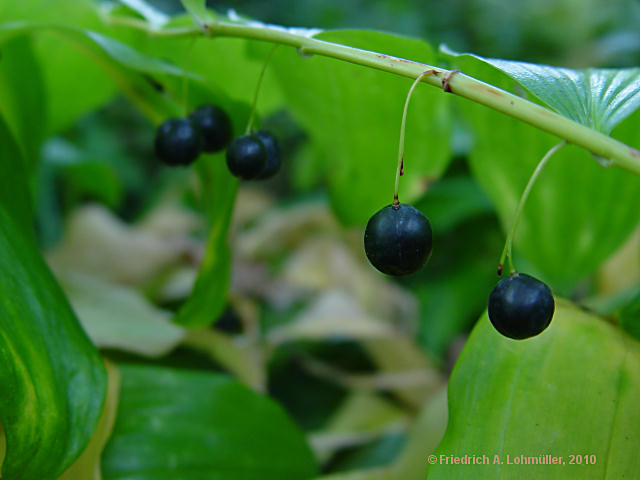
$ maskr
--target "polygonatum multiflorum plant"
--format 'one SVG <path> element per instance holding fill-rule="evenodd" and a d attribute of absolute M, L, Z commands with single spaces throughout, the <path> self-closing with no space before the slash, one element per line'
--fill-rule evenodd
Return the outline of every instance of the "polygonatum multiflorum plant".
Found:
<path fill-rule="evenodd" d="M 182 0 L 185 12 L 171 17 L 145 1 L 62 0 L 52 5 L 27 0 L 0 5 L 0 473 L 6 480 L 214 478 L 311 479 L 341 463 L 333 453 L 400 431 L 409 438 L 395 458 L 376 458 L 370 449 L 358 465 L 377 465 L 348 478 L 427 479 L 567 478 L 638 478 L 640 364 L 637 261 L 640 188 L 639 116 L 640 68 L 589 68 L 578 70 L 435 49 L 423 40 L 366 30 L 323 30 L 283 27 L 206 8 L 204 0 Z M 81 230 L 71 214 L 59 252 L 45 242 L 66 205 L 97 198 L 107 205 L 118 197 L 118 175 L 96 156 L 125 158 L 123 179 L 137 178 L 144 186 L 123 201 L 153 211 L 169 199 L 198 210 L 202 220 L 185 241 L 163 243 L 168 227 L 151 214 L 134 227 L 104 219 Z M 267 191 L 274 182 L 311 180 L 340 224 L 317 217 L 317 210 L 263 217 L 264 196 L 246 209 L 237 191 Z M 95 122 L 115 97 L 126 100 L 129 118 L 118 118 L 119 148 L 104 138 Z M 332 235 L 343 242 L 333 262 L 311 247 L 298 251 L 292 223 L 313 233 L 315 245 Z M 450 375 L 446 395 L 442 388 L 447 350 L 483 309 Z M 151 195 L 152 178 L 125 170 L 149 154 L 165 195 Z M 136 134 L 127 122 L 138 114 L 155 129 L 140 152 L 129 149 Z M 305 148 L 298 151 L 273 112 L 284 112 L 302 133 Z M 354 375 L 317 360 L 323 356 L 361 366 L 365 374 Z M 564 461 L 527 465 L 504 461 L 507 455 L 543 459 L 547 453 Z M 495 241 L 502 227 L 507 232 L 495 287 Z M 466 456 L 492 459 L 487 465 L 443 461 Z M 268 288 L 247 288 L 270 274 L 279 274 Z M 402 322 L 415 309 L 419 333 Z M 304 262 L 316 262 L 314 274 L 299 274 Z M 463 174 L 451 167 L 454 157 L 464 157 Z M 236 241 L 241 229 L 263 235 Z M 289 292 L 278 291 L 293 278 L 301 283 Z M 361 429 L 344 437 L 336 433 L 346 428 Z M 64 190 L 56 198 L 43 185 Z M 324 285 L 326 296 L 308 300 Z M 460 148 L 460 132 L 472 139 Z"/>

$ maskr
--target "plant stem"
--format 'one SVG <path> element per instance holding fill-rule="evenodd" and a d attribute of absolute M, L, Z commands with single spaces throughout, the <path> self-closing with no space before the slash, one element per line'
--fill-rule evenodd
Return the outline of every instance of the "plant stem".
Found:
<path fill-rule="evenodd" d="M 279 44 L 275 44 L 267 56 L 262 67 L 255 90 L 254 95 L 252 106 L 250 114 L 245 133 L 247 136 L 251 131 L 256 111 L 258 98 L 263 78 L 265 74 L 267 68 L 273 55 Z"/>
<path fill-rule="evenodd" d="M 525 204 L 532 188 L 536 180 L 545 166 L 553 155 L 567 144 L 565 140 L 550 148 L 539 162 L 531 176 L 522 194 L 516 210 L 512 225 L 505 242 L 498 268 L 498 276 L 501 275 L 505 259 L 509 261 L 509 269 L 511 274 L 516 273 L 512 259 L 512 245 L 516 230 Z"/>
<path fill-rule="evenodd" d="M 423 77 L 422 82 L 442 88 L 443 79 L 447 81 L 447 91 L 506 114 L 581 147 L 599 156 L 611 160 L 612 164 L 640 176 L 640 152 L 612 138 L 539 105 L 461 73 L 456 73 L 440 68 L 376 52 L 351 47 L 300 34 L 282 27 L 264 25 L 257 22 L 245 23 L 236 23 L 228 21 L 217 21 L 202 27 L 159 30 L 141 26 L 145 23 L 136 24 L 128 21 L 128 26 L 145 30 L 151 35 L 159 37 L 181 37 L 199 35 L 214 37 L 235 37 L 270 42 L 295 47 L 303 55 L 316 54 L 353 63 L 415 79 L 420 73 L 429 70 L 434 70 L 435 74 Z M 118 18 L 113 18 L 109 21 L 113 24 L 119 24 Z"/>
<path fill-rule="evenodd" d="M 395 180 L 393 205 L 395 206 L 399 205 L 399 181 L 400 177 L 403 173 L 404 157 L 405 134 L 406 120 L 409 103 L 414 90 L 417 85 L 422 79 L 424 76 L 431 75 L 438 73 L 434 70 L 429 70 L 423 72 L 415 79 L 408 92 L 405 103 L 401 122 L 399 144 L 397 166 Z"/>

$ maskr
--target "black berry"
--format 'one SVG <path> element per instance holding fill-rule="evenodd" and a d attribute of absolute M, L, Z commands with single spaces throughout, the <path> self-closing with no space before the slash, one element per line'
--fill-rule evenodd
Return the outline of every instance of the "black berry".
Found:
<path fill-rule="evenodd" d="M 380 271 L 387 274 L 397 276 L 410 274 L 416 272 L 428 261 L 432 248 L 432 230 L 429 220 L 418 210 L 411 205 L 400 204 L 398 205 L 388 205 L 380 210 L 370 218 L 365 231 L 364 242 L 365 252 L 372 265 Z"/>
<path fill-rule="evenodd" d="M 170 166 L 187 165 L 191 164 L 201 153 L 203 141 L 199 129 L 189 119 L 175 118 L 170 118 L 160 125 L 156 131 L 155 144 L 155 153 L 163 162 Z"/>
<path fill-rule="evenodd" d="M 231 139 L 232 133 L 232 129 L 231 120 L 224 110 L 216 106 L 210 105 L 202 105 L 190 114 L 190 118 L 199 128 L 202 134 L 204 143 L 203 150 L 210 153 L 219 151 L 225 148 Z"/>
<path fill-rule="evenodd" d="M 490 294 L 488 308 L 489 319 L 498 332 L 507 337 L 514 339 L 524 339 L 538 335 L 548 327 L 553 316 L 555 305 L 553 296 L 548 286 L 544 283 L 527 274 L 514 274 L 499 281 Z"/>
<path fill-rule="evenodd" d="M 257 178 L 265 167 L 267 160 L 267 150 L 261 139 L 255 135 L 246 135 L 234 138 L 226 152 L 226 160 L 229 169 L 234 176 L 247 180 Z"/>
<path fill-rule="evenodd" d="M 256 136 L 260 138 L 265 146 L 267 154 L 267 160 L 264 168 L 256 178 L 263 179 L 269 178 L 277 173 L 281 166 L 280 151 L 279 143 L 277 137 L 268 131 L 261 130 L 255 133 Z"/>

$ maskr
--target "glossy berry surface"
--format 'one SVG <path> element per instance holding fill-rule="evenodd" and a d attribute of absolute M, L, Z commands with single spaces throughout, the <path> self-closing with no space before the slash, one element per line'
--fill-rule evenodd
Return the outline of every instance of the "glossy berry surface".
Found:
<path fill-rule="evenodd" d="M 266 148 L 267 156 L 265 167 L 257 177 L 257 178 L 262 179 L 270 178 L 277 173 L 281 165 L 281 161 L 279 141 L 276 136 L 269 132 L 262 129 L 254 134 L 261 139 Z"/>
<path fill-rule="evenodd" d="M 514 339 L 525 339 L 538 335 L 548 327 L 552 319 L 555 307 L 554 299 L 550 289 L 546 284 L 528 275 L 520 273 L 512 275 L 499 281 L 490 294 L 488 308 L 489 319 L 498 332 L 507 337 Z"/>
<path fill-rule="evenodd" d="M 189 119 L 175 118 L 170 118 L 161 124 L 156 131 L 155 142 L 155 153 L 163 162 L 170 166 L 189 165 L 198 157 L 202 149 L 202 138 L 199 130 Z"/>
<path fill-rule="evenodd" d="M 432 230 L 429 220 L 418 210 L 411 205 L 401 204 L 396 206 L 388 205 L 380 210 L 370 218 L 365 231 L 364 242 L 365 253 L 373 266 L 383 273 L 396 276 L 411 274 L 417 271 L 427 262 L 432 250 Z"/>
<path fill-rule="evenodd" d="M 216 152 L 225 148 L 231 140 L 232 132 L 232 125 L 229 117 L 223 109 L 213 105 L 202 105 L 191 113 L 190 118 L 197 126 L 201 131 L 204 143 L 203 150 L 210 153 Z"/>
<path fill-rule="evenodd" d="M 234 176 L 247 180 L 257 178 L 265 167 L 267 160 L 267 151 L 265 146 L 261 139 L 254 135 L 243 135 L 235 138 L 228 147 L 226 153 L 226 160 L 229 169 Z"/>

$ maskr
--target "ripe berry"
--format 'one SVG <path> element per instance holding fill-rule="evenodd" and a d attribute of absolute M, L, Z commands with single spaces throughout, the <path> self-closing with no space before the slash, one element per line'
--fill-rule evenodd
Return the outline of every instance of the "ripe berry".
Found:
<path fill-rule="evenodd" d="M 256 178 L 264 170 L 267 160 L 267 150 L 261 139 L 255 135 L 243 135 L 233 139 L 226 152 L 226 159 L 229 170 L 235 176 L 246 180 Z"/>
<path fill-rule="evenodd" d="M 524 339 L 538 335 L 548 327 L 553 316 L 555 306 L 553 296 L 548 286 L 544 283 L 528 275 L 517 273 L 499 281 L 490 294 L 488 308 L 489 319 L 498 332 L 507 337 L 514 339 Z"/>
<path fill-rule="evenodd" d="M 279 143 L 277 137 L 268 131 L 262 130 L 255 133 L 256 136 L 260 138 L 265 146 L 267 154 L 267 160 L 264 168 L 256 178 L 263 179 L 269 178 L 277 173 L 281 165 Z"/>
<path fill-rule="evenodd" d="M 230 119 L 226 112 L 217 106 L 209 105 L 202 105 L 190 114 L 190 119 L 200 128 L 204 142 L 203 150 L 210 153 L 219 151 L 225 148 L 231 139 L 232 133 L 232 127 Z"/>
<path fill-rule="evenodd" d="M 410 274 L 416 272 L 428 261 L 432 248 L 432 230 L 429 220 L 418 210 L 411 205 L 400 204 L 398 205 L 388 205 L 380 210 L 370 218 L 365 231 L 364 242 L 365 252 L 372 265 L 380 271 L 387 274 L 396 276 Z"/>
<path fill-rule="evenodd" d="M 189 119 L 175 118 L 170 118 L 160 125 L 156 131 L 155 144 L 155 153 L 163 162 L 170 166 L 187 165 L 191 163 L 198 157 L 201 152 L 203 143 L 200 131 Z"/>

